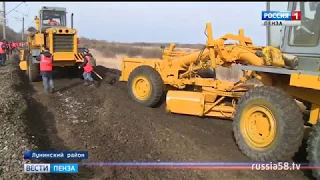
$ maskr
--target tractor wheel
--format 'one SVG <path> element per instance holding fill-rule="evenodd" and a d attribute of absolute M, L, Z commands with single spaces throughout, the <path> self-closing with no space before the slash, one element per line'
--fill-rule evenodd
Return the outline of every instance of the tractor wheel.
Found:
<path fill-rule="evenodd" d="M 273 87 L 261 86 L 263 87 L 257 87 L 245 93 L 238 102 L 234 116 L 233 129 L 236 142 L 240 150 L 247 156 L 253 160 L 265 162 L 268 161 L 283 161 L 291 159 L 301 146 L 304 134 L 304 123 L 301 110 L 293 98 L 280 89 Z"/>
<path fill-rule="evenodd" d="M 307 158 L 312 166 L 317 166 L 320 162 L 320 122 L 319 122 L 312 127 L 312 131 L 310 132 L 309 137 L 307 144 L 308 144 L 307 151 L 308 155 Z M 320 180 L 320 169 L 316 168 L 313 168 L 312 171 L 312 175 L 318 180 Z"/>
<path fill-rule="evenodd" d="M 27 74 L 30 82 L 34 82 L 38 80 L 39 78 L 40 69 L 39 64 L 35 63 L 32 63 L 32 58 L 34 57 L 30 56 L 29 56 L 27 60 Z"/>
<path fill-rule="evenodd" d="M 133 70 L 130 75 L 128 81 L 128 86 L 129 94 L 134 100 L 143 105 L 149 107 L 153 107 L 158 104 L 158 103 L 161 99 L 163 92 L 163 83 L 162 79 L 160 75 L 156 70 L 149 66 L 140 66 Z"/>

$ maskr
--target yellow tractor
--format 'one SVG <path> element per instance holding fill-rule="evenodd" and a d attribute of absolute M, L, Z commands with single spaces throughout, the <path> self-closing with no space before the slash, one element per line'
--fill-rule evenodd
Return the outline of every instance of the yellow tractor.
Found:
<path fill-rule="evenodd" d="M 156 59 L 124 58 L 122 62 L 122 73 L 119 81 L 127 81 L 129 95 L 137 102 L 148 107 L 153 107 L 160 102 L 162 96 L 166 93 L 166 112 L 199 116 L 208 116 L 229 119 L 233 120 L 234 137 L 239 148 L 244 154 L 253 160 L 260 161 L 283 161 L 291 159 L 301 146 L 304 135 L 304 127 L 316 124 L 319 118 L 320 106 L 320 59 L 309 56 L 305 57 L 303 52 L 298 56 L 292 55 L 297 46 L 285 46 L 291 34 L 290 27 L 285 27 L 282 45 L 287 47 L 283 54 L 279 49 L 272 46 L 261 47 L 253 45 L 252 40 L 244 35 L 244 30 L 240 29 L 238 35 L 228 34 L 213 40 L 211 23 L 207 23 L 206 27 L 207 45 L 199 51 L 170 58 Z M 214 69 L 218 67 L 225 67 L 242 71 L 243 75 L 239 81 L 233 82 L 218 79 L 214 77 L 203 77 L 197 72 L 207 69 Z M 256 86 L 247 82 L 253 79 L 259 80 L 263 85 Z M 293 36 L 298 36 L 304 33 L 301 27 Z M 225 44 L 229 40 L 237 41 L 237 44 Z M 300 2 L 291 2 L 291 9 L 294 4 Z M 306 116 L 302 113 L 309 112 Z M 303 49 L 307 50 L 310 46 Z"/>
<path fill-rule="evenodd" d="M 53 56 L 53 66 L 66 67 L 70 67 L 74 66 L 76 70 L 76 64 L 83 61 L 83 54 L 78 52 L 78 48 L 79 40 L 77 36 L 77 30 L 73 28 L 73 14 L 71 14 L 71 28 L 67 27 L 66 13 L 66 8 L 58 7 L 42 7 L 39 13 L 39 17 L 35 17 L 36 28 L 29 31 L 28 36 L 27 48 L 20 50 L 20 69 L 26 71 L 30 81 L 33 82 L 38 80 L 40 68 L 39 67 L 39 61 L 36 61 L 36 58 L 44 48 L 48 48 L 50 52 Z"/>

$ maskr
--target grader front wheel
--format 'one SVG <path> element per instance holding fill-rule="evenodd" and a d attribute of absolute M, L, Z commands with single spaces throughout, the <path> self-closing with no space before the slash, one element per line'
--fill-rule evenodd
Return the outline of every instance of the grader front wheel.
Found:
<path fill-rule="evenodd" d="M 233 127 L 234 135 L 239 148 L 245 155 L 254 160 L 259 161 L 283 161 L 288 160 L 294 156 L 294 153 L 298 151 L 303 139 L 304 129 L 304 124 L 301 111 L 293 98 L 286 94 L 283 90 L 273 87 L 262 86 L 253 89 L 247 92 L 239 101 L 234 118 Z"/>
<path fill-rule="evenodd" d="M 149 66 L 140 66 L 133 70 L 130 75 L 128 81 L 128 85 L 129 95 L 136 101 L 143 105 L 148 107 L 152 107 L 156 105 L 161 99 L 163 92 L 163 82 L 160 75 L 159 74 L 156 70 Z"/>
<path fill-rule="evenodd" d="M 317 124 L 312 127 L 312 131 L 310 132 L 309 137 L 307 144 L 308 144 L 307 150 L 308 156 L 307 156 L 311 166 L 317 166 L 320 162 L 320 122 L 317 123 Z M 313 176 L 318 180 L 320 180 L 320 169 L 316 168 L 313 168 L 312 171 Z"/>

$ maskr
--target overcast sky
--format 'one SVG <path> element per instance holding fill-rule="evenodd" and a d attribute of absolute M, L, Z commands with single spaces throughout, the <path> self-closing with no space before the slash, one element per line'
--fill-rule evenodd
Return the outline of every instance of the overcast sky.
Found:
<path fill-rule="evenodd" d="M 32 25 L 34 26 L 33 19 L 38 13 L 39 9 L 44 6 L 66 7 L 68 12 L 68 24 L 70 27 L 70 15 L 74 12 L 74 27 L 78 29 L 80 36 L 102 40 L 122 42 L 166 42 L 189 43 L 205 43 L 206 38 L 204 32 L 206 22 L 211 22 L 213 27 L 213 34 L 215 38 L 226 33 L 230 33 L 237 34 L 239 28 L 245 28 L 245 35 L 251 37 L 255 45 L 265 45 L 266 41 L 266 28 L 261 25 L 261 13 L 266 7 L 265 2 L 211 2 L 213 3 L 205 2 L 191 3 L 171 2 L 138 3 L 85 2 L 28 2 L 19 6 L 15 11 L 8 12 L 21 3 L 17 2 L 6 2 L 7 20 L 7 25 L 17 31 L 21 31 L 22 24 L 20 19 L 23 13 L 29 15 L 25 19 L 25 24 L 26 28 Z"/>

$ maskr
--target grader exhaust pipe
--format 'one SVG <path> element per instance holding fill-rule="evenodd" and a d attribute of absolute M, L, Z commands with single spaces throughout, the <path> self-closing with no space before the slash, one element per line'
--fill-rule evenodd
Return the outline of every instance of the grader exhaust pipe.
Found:
<path fill-rule="evenodd" d="M 73 30 L 73 18 L 74 14 L 72 12 L 71 17 L 71 27 Z"/>

